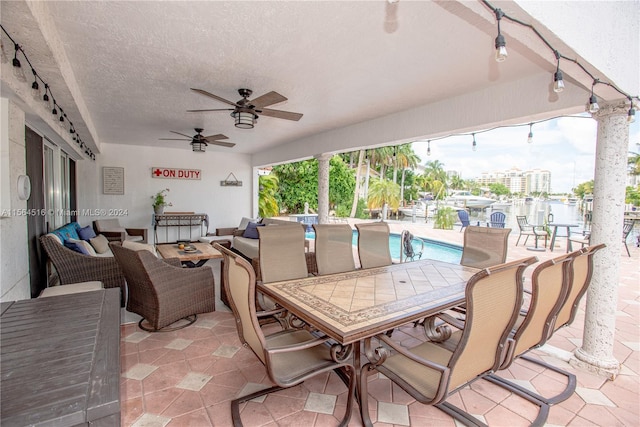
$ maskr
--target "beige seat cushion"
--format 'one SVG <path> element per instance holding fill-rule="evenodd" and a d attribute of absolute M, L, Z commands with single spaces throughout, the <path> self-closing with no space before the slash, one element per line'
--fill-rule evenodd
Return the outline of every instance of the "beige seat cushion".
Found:
<path fill-rule="evenodd" d="M 39 297 L 48 297 L 71 294 L 93 291 L 103 289 L 102 282 L 98 281 L 90 281 L 88 282 L 84 282 L 72 284 L 56 286 L 46 288 L 40 293 Z"/>
<path fill-rule="evenodd" d="M 153 255 L 157 257 L 158 256 L 154 246 L 150 244 L 141 243 L 129 240 L 127 240 L 122 243 L 122 247 L 135 251 L 146 250 L 153 254 Z"/>

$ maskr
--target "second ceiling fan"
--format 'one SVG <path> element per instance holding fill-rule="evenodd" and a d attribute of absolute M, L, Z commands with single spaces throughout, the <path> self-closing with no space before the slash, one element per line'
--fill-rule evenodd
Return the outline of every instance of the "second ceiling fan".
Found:
<path fill-rule="evenodd" d="M 175 131 L 169 131 L 172 133 L 182 136 L 186 138 L 158 138 L 161 140 L 170 140 L 189 141 L 192 147 L 192 151 L 197 152 L 205 152 L 208 144 L 217 145 L 230 148 L 235 146 L 235 143 L 232 143 L 220 140 L 229 138 L 222 134 L 211 135 L 206 137 L 202 135 L 203 128 L 195 128 L 196 134 L 197 135 L 191 136 Z"/>
<path fill-rule="evenodd" d="M 186 110 L 189 112 L 231 111 L 231 115 L 235 120 L 235 126 L 244 129 L 249 129 L 253 128 L 256 120 L 261 115 L 295 121 L 299 120 L 304 114 L 272 109 L 264 107 L 283 102 L 288 99 L 282 95 L 273 91 L 267 93 L 252 100 L 249 99 L 252 93 L 251 89 L 239 89 L 238 92 L 242 98 L 236 102 L 230 101 L 201 89 L 190 88 L 191 90 L 235 107 L 233 108 Z"/>

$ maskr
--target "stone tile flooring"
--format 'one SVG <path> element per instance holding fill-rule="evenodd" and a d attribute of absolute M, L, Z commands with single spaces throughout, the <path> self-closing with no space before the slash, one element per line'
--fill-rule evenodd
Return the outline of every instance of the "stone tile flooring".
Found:
<path fill-rule="evenodd" d="M 122 425 L 140 427 L 169 426 L 231 426 L 230 400 L 271 385 L 263 365 L 250 350 L 241 346 L 231 313 L 218 300 L 216 312 L 200 315 L 195 324 L 179 331 L 164 333 L 147 333 L 138 328 L 135 315 L 127 312 L 121 330 L 121 393 Z M 640 383 L 638 374 L 640 370 L 640 249 L 630 245 L 632 258 L 622 254 L 614 355 L 623 365 L 620 374 L 613 382 L 573 367 L 565 361 L 581 342 L 584 315 L 580 314 L 572 325 L 557 332 L 545 347 L 532 353 L 537 357 L 577 374 L 577 391 L 566 401 L 551 407 L 547 426 L 640 426 Z M 335 373 L 318 376 L 298 386 L 241 405 L 244 426 L 336 426 L 346 407 L 346 388 Z M 373 375 L 369 381 L 370 414 L 375 426 L 457 426 L 451 417 L 436 408 L 420 404 L 383 376 Z M 450 396 L 448 400 L 492 426 L 526 426 L 535 418 L 537 410 L 534 405 L 491 383 L 480 380 Z M 501 375 L 545 395 L 551 395 L 563 389 L 562 376 L 520 359 Z M 393 337 L 408 345 L 421 337 L 420 329 L 409 325 L 394 333 Z M 461 244 L 462 233 L 429 229 L 426 236 Z M 516 232 L 510 239 L 509 260 L 532 255 L 521 246 L 515 247 Z M 541 260 L 564 253 L 563 245 L 554 252 L 535 253 Z M 356 404 L 349 426 L 362 425 Z M 219 260 L 209 262 L 219 275 Z M 415 225 L 414 235 L 426 235 Z M 411 228 L 412 224 L 403 223 L 394 227 Z"/>

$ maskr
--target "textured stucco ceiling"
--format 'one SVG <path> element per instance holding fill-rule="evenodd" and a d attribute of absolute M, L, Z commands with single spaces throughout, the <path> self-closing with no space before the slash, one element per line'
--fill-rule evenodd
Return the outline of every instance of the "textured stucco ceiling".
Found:
<path fill-rule="evenodd" d="M 498 66 L 493 59 L 493 44 L 496 33 L 494 15 L 478 2 L 449 2 L 403 1 L 392 4 L 381 0 L 326 2 L 313 1 L 279 2 L 263 1 L 217 2 L 49 1 L 26 13 L 17 8 L 27 9 L 22 2 L 2 2 L 2 21 L 4 27 L 18 35 L 26 51 L 34 56 L 34 64 L 45 64 L 52 59 L 45 54 L 37 55 L 43 40 L 53 52 L 59 44 L 64 51 L 53 57 L 67 59 L 73 73 L 66 72 L 68 99 L 82 100 L 77 112 L 86 123 L 98 150 L 101 144 L 114 143 L 175 147 L 179 142 L 157 140 L 171 136 L 171 130 L 192 135 L 194 127 L 203 127 L 205 135 L 224 133 L 235 145 L 233 152 L 253 153 L 328 130 L 343 127 L 497 85 L 553 71 L 553 57 L 539 45 L 525 46 L 533 38 L 522 29 L 514 28 L 502 30 L 511 37 L 509 60 Z M 251 88 L 255 97 L 274 90 L 289 98 L 271 108 L 304 113 L 299 123 L 262 116 L 253 130 L 236 129 L 228 112 L 186 113 L 187 109 L 223 108 L 227 105 L 189 91 L 190 87 L 203 89 L 232 101 L 240 99 L 237 88 Z M 55 80 L 66 73 L 64 69 L 50 72 Z M 523 13 L 508 1 L 513 14 Z M 58 36 L 58 43 L 47 40 Z"/>

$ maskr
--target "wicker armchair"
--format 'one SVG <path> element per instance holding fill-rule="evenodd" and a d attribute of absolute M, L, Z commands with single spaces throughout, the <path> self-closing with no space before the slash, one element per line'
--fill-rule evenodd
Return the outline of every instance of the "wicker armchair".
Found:
<path fill-rule="evenodd" d="M 41 244 L 56 270 L 61 285 L 92 281 L 102 281 L 104 288 L 113 288 L 117 287 L 121 288 L 121 305 L 124 306 L 125 296 L 125 278 L 116 260 L 112 257 L 95 257 L 78 253 L 60 244 L 56 237 L 49 235 L 42 235 L 40 239 Z"/>
<path fill-rule="evenodd" d="M 214 312 L 215 306 L 214 276 L 211 268 L 206 266 L 198 268 L 182 268 L 180 262 L 177 258 L 169 259 L 159 259 L 149 251 L 145 250 L 136 251 L 124 248 L 120 242 L 113 242 L 109 245 L 126 278 L 128 289 L 127 310 L 138 314 L 144 318 L 139 321 L 140 328 L 149 332 L 174 330 L 190 325 L 196 321 L 198 313 Z M 181 319 L 188 321 L 175 327 L 166 328 Z"/>

